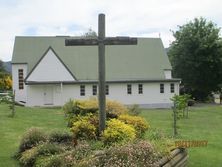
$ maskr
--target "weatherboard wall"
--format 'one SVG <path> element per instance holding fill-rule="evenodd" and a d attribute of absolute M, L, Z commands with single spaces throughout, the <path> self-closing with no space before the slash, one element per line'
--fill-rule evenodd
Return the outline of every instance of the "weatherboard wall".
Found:
<path fill-rule="evenodd" d="M 123 103 L 127 105 L 138 104 L 144 107 L 154 107 L 152 108 L 161 107 L 170 107 L 172 103 L 170 99 L 173 95 L 179 93 L 179 86 L 175 82 L 175 93 L 170 93 L 170 83 L 164 83 L 164 88 L 165 92 L 160 94 L 160 83 L 143 83 L 143 94 L 138 94 L 138 84 L 132 84 L 132 94 L 127 94 L 127 84 L 115 83 L 111 83 L 113 84 L 109 84 L 109 95 L 106 95 L 107 99 L 116 100 Z M 86 99 L 92 97 L 98 97 L 92 95 L 92 84 L 85 84 L 85 96 L 80 96 L 80 85 L 62 85 L 59 84 L 55 85 L 51 85 L 53 92 L 52 91 L 53 100 L 52 98 L 53 104 L 46 104 L 44 100 L 45 92 L 45 85 L 28 85 L 28 99 L 26 106 L 60 106 L 67 102 L 70 99 Z"/>

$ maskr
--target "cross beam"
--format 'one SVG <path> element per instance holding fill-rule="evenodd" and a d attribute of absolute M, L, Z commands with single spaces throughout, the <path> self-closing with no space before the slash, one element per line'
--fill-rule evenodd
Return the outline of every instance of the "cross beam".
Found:
<path fill-rule="evenodd" d="M 105 15 L 103 14 L 99 14 L 98 25 L 98 37 L 96 38 L 92 38 L 72 39 L 66 39 L 65 42 L 65 46 L 81 46 L 98 45 L 98 59 L 99 83 L 99 129 L 100 133 L 105 130 L 106 110 L 106 105 L 105 86 L 105 45 L 136 45 L 137 43 L 137 38 L 123 37 L 105 37 Z"/>

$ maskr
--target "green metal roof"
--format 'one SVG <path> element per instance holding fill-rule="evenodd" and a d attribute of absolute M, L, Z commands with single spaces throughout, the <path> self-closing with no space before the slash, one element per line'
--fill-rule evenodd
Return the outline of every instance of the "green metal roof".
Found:
<path fill-rule="evenodd" d="M 138 38 L 138 45 L 111 45 L 113 46 L 106 45 L 105 53 L 106 59 L 106 80 L 110 81 L 115 80 L 146 80 L 165 79 L 164 74 L 164 69 L 171 69 L 170 63 L 164 49 L 161 39 L 157 38 Z M 74 76 L 80 81 L 84 81 L 97 80 L 98 76 L 98 46 L 65 46 L 65 39 L 71 37 L 16 37 L 15 40 L 13 55 L 12 59 L 12 63 L 28 63 L 28 73 L 30 72 L 43 55 L 47 49 L 51 46 L 60 58 L 69 69 Z"/>

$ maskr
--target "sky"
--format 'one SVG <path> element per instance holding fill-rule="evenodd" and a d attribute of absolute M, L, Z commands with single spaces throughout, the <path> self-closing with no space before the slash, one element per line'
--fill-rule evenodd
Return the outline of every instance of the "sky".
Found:
<path fill-rule="evenodd" d="M 143 37 L 161 37 L 164 47 L 168 47 L 174 39 L 172 33 L 172 31 L 178 30 L 178 25 L 183 25 L 191 21 L 196 17 L 203 17 L 210 21 L 214 22 L 218 27 L 222 27 L 222 0 L 0 0 L 0 59 L 4 61 L 11 61 L 15 36 L 50 36 L 63 35 L 76 36 L 83 35 L 90 28 L 97 32 L 98 26 L 98 14 L 103 12 L 106 16 L 106 36 L 120 36 Z"/>

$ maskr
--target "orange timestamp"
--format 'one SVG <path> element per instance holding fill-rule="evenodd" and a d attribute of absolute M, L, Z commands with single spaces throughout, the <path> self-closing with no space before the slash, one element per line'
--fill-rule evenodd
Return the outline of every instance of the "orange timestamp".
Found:
<path fill-rule="evenodd" d="M 178 147 L 183 148 L 198 147 L 206 147 L 208 143 L 208 141 L 206 140 L 183 140 L 179 141 L 175 141 L 175 146 Z"/>

